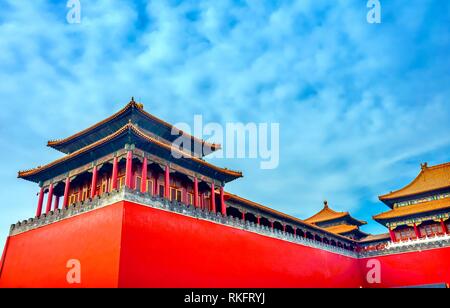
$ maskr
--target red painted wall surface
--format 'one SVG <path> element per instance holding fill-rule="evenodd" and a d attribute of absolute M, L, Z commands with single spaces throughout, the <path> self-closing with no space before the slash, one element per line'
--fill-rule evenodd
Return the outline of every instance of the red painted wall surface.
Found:
<path fill-rule="evenodd" d="M 31 231 L 10 237 L 4 258 L 4 266 L 0 278 L 0 287 L 239 287 L 361 287 L 391 287 L 450 282 L 450 248 L 378 257 L 381 265 L 381 284 L 369 284 L 365 281 L 367 270 L 366 265 L 367 259 L 358 260 L 221 225 L 127 202 L 120 202 L 113 205 L 86 213 Z M 71 285 L 66 282 L 66 275 L 69 270 L 66 266 L 68 259 L 78 259 L 81 263 L 81 285 Z"/>
<path fill-rule="evenodd" d="M 357 260 L 323 251 L 267 237 L 241 230 L 160 210 L 149 208 L 126 202 L 124 212 L 124 222 L 119 287 L 357 287 L 361 285 L 359 269 Z"/>
<path fill-rule="evenodd" d="M 5 253 L 4 267 L 0 277 L 0 287 L 117 287 L 118 281 L 122 215 L 123 206 L 119 203 L 114 205 L 79 215 L 27 232 L 10 237 L 8 247 Z M 81 284 L 71 285 L 67 283 L 66 276 L 69 271 L 66 267 L 68 259 L 78 259 L 81 264 Z"/>
<path fill-rule="evenodd" d="M 359 260 L 362 271 L 364 275 L 364 287 L 378 288 L 385 287 L 392 287 L 415 286 L 431 284 L 438 284 L 445 283 L 450 284 L 450 247 L 430 250 L 418 252 L 413 252 Z M 375 259 L 379 261 L 381 272 L 381 284 L 374 283 L 372 284 L 367 283 L 366 277 L 368 270 L 367 261 L 371 259 Z"/>

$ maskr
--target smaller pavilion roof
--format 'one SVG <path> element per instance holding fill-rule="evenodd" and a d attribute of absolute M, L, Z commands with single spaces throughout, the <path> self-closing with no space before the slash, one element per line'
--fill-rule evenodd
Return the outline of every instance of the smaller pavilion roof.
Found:
<path fill-rule="evenodd" d="M 314 215 L 304 220 L 306 222 L 315 224 L 323 222 L 331 221 L 339 219 L 347 218 L 349 220 L 355 225 L 359 226 L 362 225 L 367 224 L 367 222 L 360 220 L 357 219 L 353 217 L 348 213 L 350 212 L 338 212 L 330 208 L 327 201 L 324 201 L 324 205 L 323 209 Z"/>

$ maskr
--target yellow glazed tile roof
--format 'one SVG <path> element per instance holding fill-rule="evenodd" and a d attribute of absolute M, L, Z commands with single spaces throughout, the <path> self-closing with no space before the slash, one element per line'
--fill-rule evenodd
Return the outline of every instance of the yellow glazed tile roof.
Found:
<path fill-rule="evenodd" d="M 328 206 L 328 202 L 326 200 L 324 203 L 324 208 L 316 214 L 304 220 L 306 221 L 306 222 L 314 224 L 327 221 L 334 220 L 340 218 L 347 217 L 347 216 L 358 224 L 362 225 L 367 224 L 367 222 L 360 220 L 357 219 L 353 217 L 348 213 L 350 212 L 338 212 L 333 210 Z"/>
<path fill-rule="evenodd" d="M 324 208 L 320 211 L 314 215 L 304 220 L 307 222 L 312 223 L 314 223 L 321 222 L 335 219 L 347 216 L 350 214 L 347 212 L 337 212 L 328 207 L 328 204 L 325 200 L 324 204 Z"/>
<path fill-rule="evenodd" d="M 444 164 L 428 167 L 427 164 L 422 164 L 422 169 L 419 174 L 411 183 L 399 190 L 380 196 L 379 197 L 380 200 L 386 200 L 409 196 L 448 187 L 450 187 L 450 162 Z"/>

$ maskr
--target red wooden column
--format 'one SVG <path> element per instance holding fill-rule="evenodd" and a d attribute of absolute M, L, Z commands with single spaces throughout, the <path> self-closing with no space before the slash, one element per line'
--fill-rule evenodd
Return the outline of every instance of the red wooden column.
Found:
<path fill-rule="evenodd" d="M 244 210 L 242 213 L 242 220 L 245 221 L 245 217 L 246 213 Z"/>
<path fill-rule="evenodd" d="M 286 232 L 286 226 L 287 225 L 283 224 L 283 232 Z"/>
<path fill-rule="evenodd" d="M 164 188 L 165 190 L 164 195 L 166 199 L 170 199 L 170 170 L 168 165 L 166 165 L 165 168 L 164 184 Z"/>
<path fill-rule="evenodd" d="M 117 184 L 118 178 L 118 158 L 116 157 L 114 157 L 113 161 L 113 165 L 111 181 L 112 181 L 111 186 L 111 190 L 116 190 L 117 188 L 118 182 Z"/>
<path fill-rule="evenodd" d="M 92 172 L 91 190 L 90 197 L 91 199 L 95 197 L 96 193 L 97 183 L 97 174 L 98 176 L 97 168 L 95 165 Z"/>
<path fill-rule="evenodd" d="M 293 230 L 294 228 L 294 237 L 296 237 L 297 236 L 296 231 L 297 230 L 294 226 Z"/>
<path fill-rule="evenodd" d="M 200 206 L 198 203 L 199 195 L 199 193 L 198 180 L 196 176 L 194 179 L 194 201 L 193 203 L 196 208 Z"/>
<path fill-rule="evenodd" d="M 274 229 L 274 221 L 270 221 L 271 225 L 272 232 Z"/>
<path fill-rule="evenodd" d="M 144 157 L 142 166 L 141 183 L 141 187 L 140 189 L 142 193 L 148 192 L 147 191 L 147 187 L 148 169 L 148 159 L 145 157 Z"/>
<path fill-rule="evenodd" d="M 211 211 L 215 213 L 216 211 L 215 194 L 215 189 L 213 181 L 211 184 L 211 197 L 210 199 Z"/>
<path fill-rule="evenodd" d="M 63 202 L 63 208 L 67 208 L 68 206 L 69 197 L 70 185 L 70 177 L 67 177 L 65 185 L 64 195 Z"/>
<path fill-rule="evenodd" d="M 59 196 L 55 196 L 54 205 L 54 211 L 55 211 L 59 208 L 59 204 L 60 198 Z"/>
<path fill-rule="evenodd" d="M 36 217 L 40 217 L 42 213 L 42 209 L 44 196 L 44 189 L 42 186 L 40 189 L 39 195 L 37 208 L 36 213 Z"/>
<path fill-rule="evenodd" d="M 227 215 L 226 206 L 224 192 L 224 188 L 222 185 L 220 188 L 220 195 L 221 209 L 221 213 L 225 218 Z"/>
<path fill-rule="evenodd" d="M 50 184 L 49 189 L 48 195 L 47 197 L 46 214 L 50 212 L 51 210 L 52 203 L 53 197 L 53 184 Z"/>
<path fill-rule="evenodd" d="M 257 216 L 257 225 L 260 225 L 260 221 L 261 217 L 259 216 Z"/>
<path fill-rule="evenodd" d="M 390 228 L 389 227 L 389 231 L 390 237 L 392 242 L 396 242 L 396 239 L 394 231 Z"/>
<path fill-rule="evenodd" d="M 442 228 L 444 234 L 448 234 L 448 231 L 444 222 L 443 219 L 440 219 L 441 228 Z"/>
<path fill-rule="evenodd" d="M 420 239 L 421 237 L 420 231 L 419 230 L 415 222 L 414 225 L 414 230 L 417 238 Z"/>
<path fill-rule="evenodd" d="M 127 187 L 131 189 L 133 188 L 132 185 L 132 164 L 133 154 L 131 150 L 130 149 L 127 153 L 126 164 L 125 183 L 126 187 Z"/>

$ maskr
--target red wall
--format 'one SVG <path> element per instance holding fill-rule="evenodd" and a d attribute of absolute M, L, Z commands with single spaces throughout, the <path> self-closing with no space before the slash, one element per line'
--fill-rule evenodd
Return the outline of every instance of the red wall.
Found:
<path fill-rule="evenodd" d="M 450 284 L 450 247 L 444 248 L 399 254 L 373 258 L 360 259 L 361 270 L 363 273 L 364 287 L 389 287 L 416 286 L 430 284 L 440 284 L 445 283 Z M 367 261 L 372 259 L 378 260 L 380 265 L 381 281 L 380 285 L 376 283 L 370 284 L 366 282 L 366 274 L 369 269 L 367 267 Z"/>
<path fill-rule="evenodd" d="M 217 224 L 125 202 L 124 221 L 119 287 L 357 287 L 361 285 L 358 263 L 354 259 L 240 230 Z"/>
<path fill-rule="evenodd" d="M 122 204 L 115 204 L 104 208 L 79 215 L 27 232 L 10 237 L 8 248 L 5 253 L 4 265 L 0 278 L 0 287 L 115 287 L 118 283 L 118 277 L 121 233 L 122 209 Z M 66 276 L 70 269 L 66 267 L 69 259 L 78 259 L 81 264 L 81 285 L 71 285 L 67 283 Z"/>
<path fill-rule="evenodd" d="M 369 284 L 365 281 L 367 270 L 366 265 L 367 259 L 359 260 L 283 241 L 225 226 L 127 202 L 121 202 L 99 209 L 11 237 L 5 254 L 4 267 L 0 277 L 0 287 L 201 287 L 361 287 L 386 287 L 450 282 L 450 248 L 378 257 L 381 265 L 381 284 Z M 81 285 L 69 285 L 66 280 L 68 259 L 78 259 L 81 263 Z"/>

